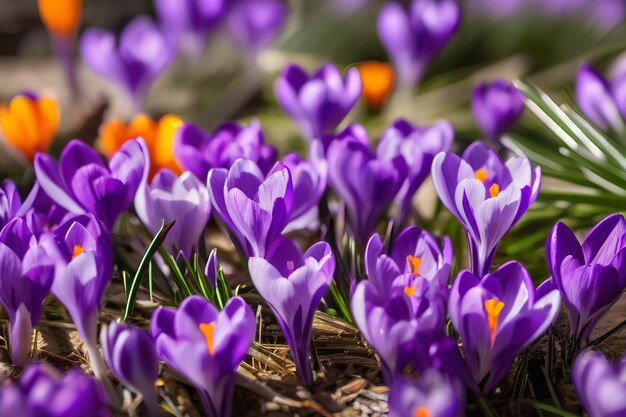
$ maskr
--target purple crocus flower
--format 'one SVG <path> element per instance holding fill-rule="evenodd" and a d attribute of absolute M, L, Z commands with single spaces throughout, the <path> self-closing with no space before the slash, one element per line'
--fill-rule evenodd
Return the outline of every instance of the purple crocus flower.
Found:
<path fill-rule="evenodd" d="M 429 369 L 416 379 L 400 378 L 396 379 L 390 389 L 389 398 L 389 417 L 459 417 L 464 415 L 465 403 L 465 394 L 462 384 L 435 370 Z"/>
<path fill-rule="evenodd" d="M 114 33 L 103 29 L 91 28 L 84 32 L 80 42 L 81 52 L 84 59 L 93 72 L 119 85 L 127 95 L 133 107 L 134 113 L 142 112 L 146 95 L 152 83 L 167 69 L 174 57 L 175 49 L 172 43 L 161 31 L 151 18 L 144 16 L 138 16 L 124 28 L 117 43 Z"/>
<path fill-rule="evenodd" d="M 210 254 L 206 264 L 204 272 L 207 279 L 213 290 L 217 288 L 218 269 L 217 256 L 217 250 L 213 249 Z"/>
<path fill-rule="evenodd" d="M 160 21 L 163 25 L 166 32 L 171 37 L 176 39 L 179 47 L 183 54 L 189 57 L 196 57 L 200 55 L 206 46 L 207 38 L 208 33 L 220 23 L 226 12 L 227 0 L 155 0 L 155 8 Z"/>
<path fill-rule="evenodd" d="M 41 243 L 55 262 L 55 274 L 51 289 L 56 298 L 64 305 L 76 326 L 77 330 L 85 345 L 95 374 L 101 382 L 108 381 L 105 368 L 97 345 L 97 320 L 106 289 L 111 279 L 113 267 L 113 248 L 108 234 L 100 222 L 91 213 L 75 217 L 58 228 L 49 235 L 41 238 Z"/>
<path fill-rule="evenodd" d="M 92 213 L 111 231 L 121 213 L 127 210 L 132 203 L 143 175 L 145 165 L 149 159 L 148 152 L 142 138 L 128 141 L 112 156 L 107 168 L 95 150 L 79 140 L 72 140 L 65 147 L 58 163 L 49 155 L 40 153 L 35 156 L 35 172 L 39 183 L 43 190 L 54 202 L 75 214 Z"/>
<path fill-rule="evenodd" d="M 376 152 L 378 157 L 387 161 L 392 161 L 399 156 L 403 157 L 409 169 L 407 177 L 396 198 L 396 203 L 400 209 L 400 222 L 404 221 L 410 213 L 413 197 L 418 189 L 430 173 L 434 156 L 440 152 L 449 151 L 454 139 L 454 130 L 451 124 L 446 121 L 439 122 L 424 128 L 418 127 L 403 119 L 398 119 L 384 132 Z"/>
<path fill-rule="evenodd" d="M 255 330 L 255 319 L 252 310 L 240 297 L 232 297 L 221 312 L 206 300 L 198 296 L 191 296 L 184 300 L 177 310 L 161 307 L 154 312 L 151 322 L 151 333 L 155 341 L 157 353 L 166 364 L 187 378 L 198 389 L 207 417 L 229 417 L 231 413 L 234 377 L 238 368 L 254 338 Z"/>
<path fill-rule="evenodd" d="M 157 356 L 152 338 L 144 331 L 136 327 L 115 322 L 111 322 L 107 328 L 102 328 L 100 339 L 106 364 L 117 379 L 134 392 L 141 395 L 151 416 L 155 417 L 160 416 L 155 387 L 155 383 L 158 376 L 159 369 Z"/>
<path fill-rule="evenodd" d="M 293 186 L 289 169 L 282 164 L 265 178 L 258 166 L 253 161 L 242 159 L 237 159 L 229 170 L 223 169 L 214 169 L 210 171 L 208 178 L 208 185 L 211 191 L 210 196 L 214 211 L 224 223 L 240 246 L 246 256 L 266 256 L 270 251 L 271 246 L 281 233 L 288 223 L 293 201 Z"/>
<path fill-rule="evenodd" d="M 225 123 L 218 128 L 212 136 L 195 125 L 188 123 L 184 124 L 177 132 L 174 142 L 174 152 L 176 159 L 184 169 L 192 172 L 202 181 L 206 180 L 209 170 L 213 168 L 221 168 L 230 169 L 234 162 L 241 158 L 250 160 L 256 163 L 264 174 L 267 174 L 276 162 L 277 152 L 275 148 L 264 144 L 264 138 L 260 123 L 254 120 L 247 127 L 235 122 Z"/>
<path fill-rule="evenodd" d="M 18 381 L 0 391 L 0 415 L 18 417 L 82 417 L 86 416 L 101 417 L 111 417 L 107 404 L 106 397 L 101 387 L 94 379 L 87 376 L 77 369 L 72 369 L 64 375 L 47 363 L 30 365 Z"/>
<path fill-rule="evenodd" d="M 588 342 L 590 336 L 598 321 L 619 298 L 626 288 L 626 221 L 621 214 L 614 214 L 601 221 L 590 231 L 582 245 L 581 245 L 573 232 L 562 222 L 556 224 L 548 237 L 546 244 L 546 255 L 553 282 L 561 293 L 567 308 L 574 345 L 584 347 Z"/>
<path fill-rule="evenodd" d="M 339 138 L 331 142 L 327 152 L 327 158 L 329 169 L 329 184 L 337 194 L 345 203 L 352 232 L 357 241 L 364 245 L 374 231 L 380 219 L 390 204 L 394 201 L 407 177 L 408 169 L 405 159 L 401 154 L 390 160 L 377 157 L 367 142 L 365 144 L 360 131 L 365 131 L 361 126 L 353 125 L 346 130 Z"/>
<path fill-rule="evenodd" d="M 230 6 L 228 17 L 228 25 L 230 33 L 232 37 L 238 45 L 252 53 L 255 53 L 270 45 L 280 32 L 285 22 L 287 15 L 287 6 L 283 0 L 233 0 Z"/>
<path fill-rule="evenodd" d="M 400 275 L 409 273 L 417 277 L 418 276 L 434 283 L 442 289 L 447 289 L 453 257 L 452 245 L 448 237 L 443 237 L 443 246 L 441 250 L 437 239 L 429 233 L 414 226 L 410 226 L 403 230 L 397 237 L 389 254 L 385 253 L 380 236 L 376 233 L 369 239 L 365 252 L 365 271 L 370 282 L 383 294 L 388 294 L 394 278 Z"/>
<path fill-rule="evenodd" d="M 607 130 L 611 128 L 617 131 L 624 131 L 624 125 L 618 108 L 612 95 L 611 88 L 609 84 L 596 69 L 587 64 L 583 64 L 579 70 L 576 81 L 576 87 L 575 89 L 577 102 L 584 114 L 595 124 L 603 130 Z"/>
<path fill-rule="evenodd" d="M 24 366 L 28 360 L 31 341 L 32 328 L 36 325 L 42 313 L 44 301 L 52 284 L 54 273 L 54 261 L 50 259 L 45 250 L 41 247 L 24 221 L 19 218 L 14 218 L 0 231 L 0 268 L 2 275 L 0 282 L 0 301 L 8 313 L 10 325 L 10 337 L 12 360 L 15 365 Z"/>
<path fill-rule="evenodd" d="M 328 171 L 328 165 L 324 155 L 323 145 L 319 141 L 315 141 L 310 144 L 309 159 L 302 159 L 298 153 L 292 152 L 286 155 L 280 162 L 290 170 L 294 191 L 292 207 L 290 214 L 290 221 L 285 231 L 317 228 L 319 221 L 318 210 L 317 208 L 320 200 L 326 190 Z M 282 169 L 281 165 L 277 165 L 275 169 Z"/>
<path fill-rule="evenodd" d="M 335 267 L 335 260 L 329 245 L 325 242 L 318 242 L 307 250 L 303 255 L 291 240 L 282 238 L 271 258 L 267 259 L 256 257 L 250 258 L 248 265 L 251 278 L 259 294 L 263 297 L 274 313 L 291 350 L 298 374 L 307 385 L 314 381 L 309 357 L 309 349 L 314 315 L 333 278 Z"/>
<path fill-rule="evenodd" d="M 138 216 L 153 235 L 157 233 L 163 221 L 167 223 L 175 220 L 176 222 L 168 234 L 164 243 L 169 250 L 177 254 L 180 249 L 186 257 L 190 257 L 200 238 L 208 221 L 211 210 L 208 190 L 204 182 L 199 181 L 191 172 L 185 172 L 179 177 L 166 168 L 158 172 L 149 185 L 147 181 L 149 168 L 147 164 L 144 177 L 135 198 L 135 206 Z"/>
<path fill-rule="evenodd" d="M 290 64 L 284 68 L 275 85 L 275 93 L 279 102 L 285 111 L 299 126 L 303 134 L 308 140 L 321 139 L 323 134 L 333 132 L 354 106 L 360 97 L 362 85 L 358 69 L 354 68 L 349 69 L 344 80 L 338 69 L 329 63 L 320 68 L 311 76 L 301 67 L 294 64 Z"/>
<path fill-rule="evenodd" d="M 22 206 L 22 201 L 15 185 L 11 180 L 4 180 L 0 185 L 0 229 L 6 225 L 10 220 L 17 216 Z"/>
<path fill-rule="evenodd" d="M 522 265 L 513 261 L 503 265 L 495 272 L 487 275 L 482 279 L 468 271 L 462 271 L 453 284 L 448 304 L 449 316 L 463 343 L 466 361 L 475 381 L 481 384 L 484 393 L 491 392 L 508 372 L 516 356 L 545 333 L 556 319 L 560 310 L 561 298 L 558 290 L 535 289 L 530 277 Z"/>
<path fill-rule="evenodd" d="M 76 215 L 69 212 L 64 208 L 55 203 L 43 190 L 36 180 L 31 190 L 17 214 L 18 216 L 23 218 L 33 234 L 38 238 L 44 234 L 52 231 Z"/>
<path fill-rule="evenodd" d="M 510 82 L 500 79 L 496 79 L 490 83 L 483 82 L 475 86 L 473 90 L 471 105 L 474 117 L 487 139 L 497 142 L 506 131 L 519 119 L 523 112 L 524 106 L 524 97 L 522 93 L 513 86 Z"/>
<path fill-rule="evenodd" d="M 460 8 L 455 0 L 413 0 L 408 9 L 398 2 L 388 2 L 379 13 L 377 26 L 380 39 L 391 57 L 396 70 L 399 85 L 404 88 L 413 88 L 423 75 L 430 60 L 444 48 L 458 28 L 460 21 Z"/>
<path fill-rule="evenodd" d="M 443 203 L 462 224 L 466 232 L 469 249 L 471 269 L 477 276 L 484 276 L 489 272 L 498 244 L 509 229 L 513 227 L 538 196 L 541 179 L 540 167 L 533 168 L 526 156 L 517 156 L 503 163 L 495 152 L 480 142 L 475 142 L 464 151 L 462 158 L 452 153 L 439 153 L 433 161 L 432 175 L 436 191 Z"/>
<path fill-rule="evenodd" d="M 572 369 L 572 381 L 581 402 L 590 417 L 617 417 L 626 415 L 626 356 L 622 356 L 614 364 L 610 364 L 601 352 L 593 351 L 586 351 L 577 356 Z"/>

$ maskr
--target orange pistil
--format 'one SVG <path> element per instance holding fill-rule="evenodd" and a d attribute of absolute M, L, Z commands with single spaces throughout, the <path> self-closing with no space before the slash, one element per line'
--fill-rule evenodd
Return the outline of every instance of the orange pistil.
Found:
<path fill-rule="evenodd" d="M 479 180 L 481 183 L 485 183 L 488 177 L 488 172 L 484 169 L 482 168 L 474 172 L 475 178 L 475 179 Z"/>
<path fill-rule="evenodd" d="M 493 344 L 495 339 L 499 316 L 502 311 L 504 307 L 504 303 L 499 300 L 495 299 L 489 299 L 484 301 L 484 305 L 487 316 L 488 324 L 491 337 L 491 344 Z"/>
<path fill-rule="evenodd" d="M 493 198 L 498 196 L 500 191 L 499 185 L 497 183 L 493 183 L 490 187 L 489 190 L 490 196 Z"/>
<path fill-rule="evenodd" d="M 9 144 L 22 153 L 28 162 L 32 163 L 37 152 L 47 152 L 51 144 L 59 124 L 59 110 L 56 101 L 50 97 L 38 98 L 33 98 L 26 95 L 18 95 L 12 99 L 8 106 L 0 105 L 0 129 L 4 138 Z"/>
<path fill-rule="evenodd" d="M 416 286 L 414 285 L 410 286 L 405 286 L 404 289 L 405 294 L 409 297 L 415 296 L 414 295 L 416 291 Z"/>
<path fill-rule="evenodd" d="M 429 417 L 432 415 L 431 414 L 428 408 L 421 406 L 420 406 L 415 409 L 414 417 Z"/>
<path fill-rule="evenodd" d="M 83 253 L 84 253 L 84 248 L 80 245 L 75 245 L 73 249 L 73 252 L 72 259 L 76 259 L 75 258 Z"/>
<path fill-rule="evenodd" d="M 378 110 L 386 100 L 394 84 L 395 75 L 392 67 L 386 63 L 374 61 L 367 61 L 356 65 L 362 81 L 362 93 L 370 107 L 375 110 Z"/>
<path fill-rule="evenodd" d="M 212 356 L 214 352 L 214 332 L 216 325 L 216 321 L 209 323 L 201 323 L 199 326 L 199 330 L 203 333 L 205 337 L 208 350 Z"/>
<path fill-rule="evenodd" d="M 419 274 L 419 268 L 421 264 L 422 261 L 420 257 L 414 257 L 410 254 L 407 258 L 407 259 L 409 263 L 411 271 L 412 274 L 416 276 Z"/>

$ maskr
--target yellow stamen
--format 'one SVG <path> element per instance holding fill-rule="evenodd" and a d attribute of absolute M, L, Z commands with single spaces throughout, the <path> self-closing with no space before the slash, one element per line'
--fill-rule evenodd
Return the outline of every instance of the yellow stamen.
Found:
<path fill-rule="evenodd" d="M 479 180 L 481 183 L 485 183 L 488 177 L 488 172 L 484 169 L 482 168 L 476 171 L 475 172 L 475 179 Z"/>
<path fill-rule="evenodd" d="M 202 323 L 199 325 L 199 329 L 204 335 L 206 340 L 208 351 L 212 356 L 214 352 L 214 332 L 216 325 L 216 321 L 209 323 Z"/>
<path fill-rule="evenodd" d="M 495 299 L 489 299 L 484 301 L 484 305 L 487 315 L 488 324 L 491 336 L 491 343 L 493 344 L 495 337 L 498 324 L 499 315 L 502 311 L 504 307 L 504 303 L 499 300 Z"/>
<path fill-rule="evenodd" d="M 494 183 L 490 186 L 489 191 L 490 195 L 492 198 L 498 196 L 500 191 L 499 185 L 497 183 Z"/>
<path fill-rule="evenodd" d="M 84 253 L 84 248 L 80 245 L 75 245 L 73 249 L 73 252 L 72 259 L 76 259 L 75 258 L 83 253 Z"/>
<path fill-rule="evenodd" d="M 410 286 L 405 286 L 404 289 L 405 294 L 409 297 L 415 296 L 414 295 L 416 291 L 416 286 L 414 285 Z"/>
<path fill-rule="evenodd" d="M 419 273 L 419 268 L 420 266 L 422 261 L 420 257 L 414 257 L 410 255 L 407 257 L 411 270 L 412 274 L 417 276 Z"/>
<path fill-rule="evenodd" d="M 157 387 L 159 388 L 164 386 L 165 384 L 163 379 L 161 378 L 157 378 L 157 380 L 155 382 L 155 387 Z"/>
<path fill-rule="evenodd" d="M 420 406 L 415 409 L 414 417 L 430 417 L 431 415 L 429 409 L 425 407 L 421 406 Z"/>

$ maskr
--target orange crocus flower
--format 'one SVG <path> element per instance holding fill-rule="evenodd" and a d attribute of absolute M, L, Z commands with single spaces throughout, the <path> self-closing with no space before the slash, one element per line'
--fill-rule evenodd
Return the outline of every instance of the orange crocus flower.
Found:
<path fill-rule="evenodd" d="M 176 132 L 182 126 L 183 122 L 180 118 L 172 115 L 165 115 L 158 122 L 144 114 L 138 114 L 131 122 L 127 124 L 118 120 L 111 120 L 101 126 L 98 145 L 101 151 L 109 158 L 128 140 L 141 136 L 145 141 L 151 158 L 150 179 L 162 168 L 168 168 L 178 175 L 184 172 L 175 159 L 173 152 L 173 145 Z"/>
<path fill-rule="evenodd" d="M 59 125 L 59 109 L 55 100 L 49 97 L 38 98 L 24 93 L 13 98 L 8 106 L 0 105 L 0 129 L 5 140 L 24 155 L 28 162 L 32 164 L 36 153 L 48 151 Z"/>
<path fill-rule="evenodd" d="M 82 0 L 38 0 L 39 12 L 41 19 L 49 32 L 58 37 L 65 37 L 63 38 L 73 37 L 77 30 L 80 23 L 82 8 Z"/>
<path fill-rule="evenodd" d="M 372 109 L 378 110 L 385 101 L 394 85 L 395 74 L 392 67 L 386 63 L 375 61 L 368 61 L 356 65 L 360 74 L 362 82 L 362 94 Z"/>

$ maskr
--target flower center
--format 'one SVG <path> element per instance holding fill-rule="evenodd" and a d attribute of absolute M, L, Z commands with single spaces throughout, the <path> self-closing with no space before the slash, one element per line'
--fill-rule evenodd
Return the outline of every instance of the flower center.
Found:
<path fill-rule="evenodd" d="M 415 409 L 414 417 L 429 417 L 432 415 L 431 414 L 428 408 L 421 406 L 420 406 Z"/>
<path fill-rule="evenodd" d="M 481 183 L 485 183 L 488 177 L 488 173 L 485 169 L 481 168 L 481 169 L 476 170 L 474 174 L 475 174 L 475 179 L 479 180 Z"/>
<path fill-rule="evenodd" d="M 84 253 L 84 248 L 80 245 L 75 245 L 73 249 L 73 252 L 72 259 L 76 259 L 75 258 L 83 253 Z"/>
<path fill-rule="evenodd" d="M 500 191 L 499 185 L 497 183 L 494 183 L 490 186 L 489 191 L 490 195 L 492 198 L 498 196 Z"/>
<path fill-rule="evenodd" d="M 410 255 L 407 258 L 407 259 L 409 263 L 411 271 L 412 274 L 417 276 L 419 273 L 419 268 L 421 264 L 422 261 L 420 257 L 414 257 Z"/>
<path fill-rule="evenodd" d="M 212 356 L 214 352 L 214 331 L 216 326 L 216 322 L 214 321 L 210 323 L 202 323 L 199 325 L 199 329 L 205 337 L 208 350 Z"/>
<path fill-rule="evenodd" d="M 409 297 L 415 296 L 414 295 L 416 291 L 416 286 L 414 285 L 410 286 L 405 286 L 404 289 L 405 294 Z"/>
<path fill-rule="evenodd" d="M 495 299 L 489 299 L 484 301 L 484 305 L 487 316 L 488 323 L 491 337 L 491 343 L 492 345 L 495 339 L 499 316 L 502 311 L 504 307 L 504 303 L 499 300 Z"/>

